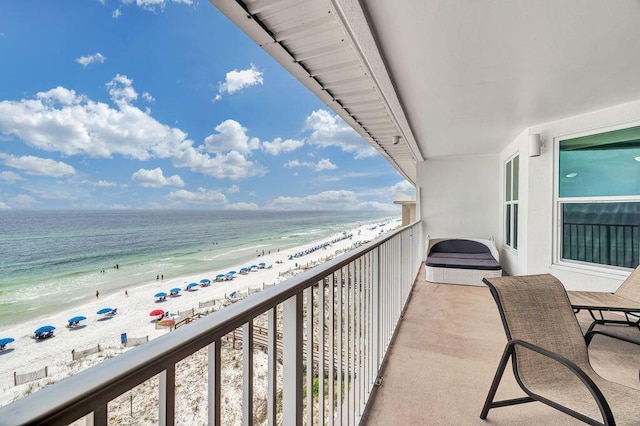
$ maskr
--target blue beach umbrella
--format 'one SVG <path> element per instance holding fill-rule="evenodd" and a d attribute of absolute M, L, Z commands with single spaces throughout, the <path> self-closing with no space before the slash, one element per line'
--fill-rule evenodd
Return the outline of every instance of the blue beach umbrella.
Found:
<path fill-rule="evenodd" d="M 257 265 L 262 266 L 266 266 L 266 263 L 265 262 L 261 262 Z"/>
<path fill-rule="evenodd" d="M 84 316 L 74 316 L 67 321 L 70 323 L 77 323 L 79 322 L 88 319 Z"/>
<path fill-rule="evenodd" d="M 56 329 L 55 328 L 55 327 L 50 325 L 46 325 L 39 328 L 34 331 L 34 334 L 40 334 L 50 332 Z"/>
<path fill-rule="evenodd" d="M 172 293 L 177 293 L 181 291 L 181 289 L 176 287 L 177 288 L 173 288 L 169 291 Z"/>
<path fill-rule="evenodd" d="M 217 276 L 216 274 L 216 278 L 222 278 L 226 275 L 222 274 L 218 274 Z"/>
<path fill-rule="evenodd" d="M 160 298 L 162 297 L 166 297 L 167 295 L 167 293 L 163 292 L 159 292 L 154 295 L 154 297 Z"/>
<path fill-rule="evenodd" d="M 230 271 L 226 274 L 229 275 L 233 275 L 237 273 L 236 271 Z"/>
<path fill-rule="evenodd" d="M 251 265 L 252 270 L 253 268 L 257 268 L 257 265 Z"/>
<path fill-rule="evenodd" d="M 191 289 L 191 288 L 199 286 L 198 285 L 198 284 L 194 282 L 190 283 L 186 286 L 187 289 Z"/>
<path fill-rule="evenodd" d="M 15 341 L 15 339 L 13 338 L 4 338 L 0 339 L 0 349 L 4 349 L 5 346 L 9 343 L 11 343 Z"/>
<path fill-rule="evenodd" d="M 111 308 L 103 308 L 98 311 L 97 310 L 97 314 L 106 314 L 111 312 L 114 310 Z"/>
<path fill-rule="evenodd" d="M 202 280 L 201 278 L 200 283 L 205 284 L 207 284 L 211 282 L 209 279 L 205 278 L 203 279 Z"/>

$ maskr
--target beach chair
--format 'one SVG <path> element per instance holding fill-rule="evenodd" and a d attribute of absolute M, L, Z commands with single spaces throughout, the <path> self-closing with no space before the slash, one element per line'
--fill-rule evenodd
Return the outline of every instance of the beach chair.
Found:
<path fill-rule="evenodd" d="M 593 336 L 599 334 L 623 340 L 629 340 L 594 329 L 584 337 L 562 283 L 550 274 L 524 276 L 484 278 L 483 282 L 488 285 L 497 305 L 508 340 L 480 415 L 480 419 L 486 419 L 490 409 L 494 408 L 539 401 L 589 424 L 596 425 L 640 425 L 640 391 L 602 378 L 593 370 L 588 357 L 587 346 Z M 515 379 L 527 396 L 494 402 L 494 398 L 509 358 L 511 358 Z"/>
<path fill-rule="evenodd" d="M 640 266 L 638 266 L 624 281 L 618 289 L 614 293 L 581 291 L 567 291 L 572 306 L 576 314 L 583 309 L 588 311 L 593 320 L 588 329 L 587 332 L 591 331 L 597 324 L 620 324 L 640 327 Z M 603 312 L 615 312 L 624 315 L 624 320 L 621 315 L 617 319 L 605 318 Z"/>

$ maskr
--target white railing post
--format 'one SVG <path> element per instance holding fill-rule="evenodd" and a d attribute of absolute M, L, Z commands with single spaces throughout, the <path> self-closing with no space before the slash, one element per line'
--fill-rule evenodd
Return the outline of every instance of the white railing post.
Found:
<path fill-rule="evenodd" d="M 373 251 L 372 268 L 373 273 L 372 282 L 372 333 L 372 345 L 373 373 L 371 379 L 374 383 L 377 380 L 381 357 L 380 343 L 381 329 L 381 316 L 379 300 L 380 300 L 380 291 L 381 275 L 379 257 L 380 259 L 380 247 L 378 247 Z"/>
<path fill-rule="evenodd" d="M 290 425 L 302 425 L 303 403 L 303 300 L 302 293 L 298 293 L 287 300 L 283 304 L 283 424 Z"/>

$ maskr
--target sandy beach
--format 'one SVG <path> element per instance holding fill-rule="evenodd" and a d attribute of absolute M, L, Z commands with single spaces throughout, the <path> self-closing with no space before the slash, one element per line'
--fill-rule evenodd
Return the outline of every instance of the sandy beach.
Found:
<path fill-rule="evenodd" d="M 102 295 L 85 305 L 41 318 L 36 318 L 0 331 L 0 338 L 13 337 L 15 342 L 8 344 L 5 350 L 0 352 L 0 406 L 5 405 L 29 392 L 64 378 L 105 358 L 127 350 L 121 342 L 121 334 L 126 333 L 128 338 L 138 338 L 148 336 L 149 340 L 171 333 L 169 328 L 156 329 L 156 318 L 149 315 L 152 310 L 159 309 L 175 314 L 179 311 L 211 312 L 212 307 L 199 309 L 199 303 L 215 300 L 217 310 L 224 298 L 233 292 L 241 293 L 259 291 L 266 285 L 277 284 L 302 271 L 305 266 L 318 264 L 398 227 L 400 221 L 391 221 L 382 226 L 364 225 L 358 228 L 344 231 L 352 238 L 340 238 L 345 234 L 338 234 L 316 242 L 284 251 L 257 256 L 254 262 L 239 265 L 231 270 L 239 271 L 243 267 L 265 262 L 266 268 L 244 274 L 237 274 L 232 281 L 214 282 L 216 275 L 226 273 L 231 269 L 215 270 L 195 276 L 167 277 L 133 288 L 114 294 Z M 14 386 L 14 373 L 24 374 L 47 367 L 48 377 L 36 381 Z M 54 337 L 42 340 L 33 339 L 35 329 L 45 325 L 56 326 Z M 103 351 L 72 362 L 72 351 L 81 351 L 98 346 Z M 176 287 L 183 289 L 177 297 L 167 297 L 165 301 L 159 301 L 153 296 L 159 292 L 167 292 Z M 211 286 L 204 287 L 198 286 L 195 291 L 184 291 L 188 283 L 199 282 L 204 278 L 212 280 Z M 307 254 L 290 259 L 295 254 L 338 238 L 341 240 Z M 68 319 L 78 315 L 87 316 L 78 328 L 67 328 Z M 115 316 L 97 315 L 97 311 L 105 307 L 118 309 Z"/>

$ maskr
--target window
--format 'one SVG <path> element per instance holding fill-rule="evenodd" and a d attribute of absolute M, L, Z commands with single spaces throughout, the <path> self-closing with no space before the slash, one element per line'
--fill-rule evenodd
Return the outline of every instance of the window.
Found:
<path fill-rule="evenodd" d="M 518 186 L 519 158 L 517 154 L 516 156 L 507 161 L 505 165 L 505 238 L 505 244 L 515 250 L 518 246 Z"/>
<path fill-rule="evenodd" d="M 640 126 L 559 141 L 558 185 L 559 251 L 561 260 L 630 268 L 638 266 L 640 258 Z"/>

